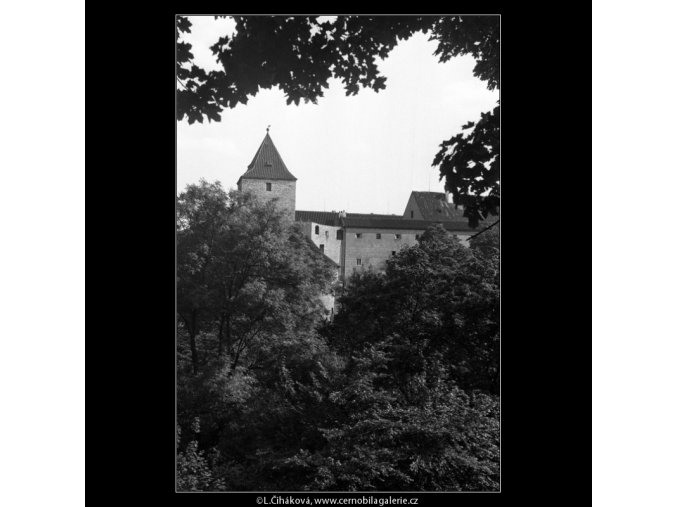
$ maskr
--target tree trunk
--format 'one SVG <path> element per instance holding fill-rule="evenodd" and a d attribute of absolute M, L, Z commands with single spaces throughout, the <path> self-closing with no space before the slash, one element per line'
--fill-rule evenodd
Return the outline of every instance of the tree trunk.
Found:
<path fill-rule="evenodd" d="M 235 355 L 235 356 L 231 363 L 231 368 L 229 374 L 231 376 L 237 366 L 239 361 L 240 353 L 242 351 L 238 351 Z"/>

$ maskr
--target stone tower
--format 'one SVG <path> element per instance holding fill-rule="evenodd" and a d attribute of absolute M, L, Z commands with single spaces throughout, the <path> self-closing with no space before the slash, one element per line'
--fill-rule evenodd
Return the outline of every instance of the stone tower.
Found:
<path fill-rule="evenodd" d="M 239 191 L 252 191 L 263 203 L 272 199 L 277 199 L 277 208 L 293 221 L 294 220 L 295 208 L 296 177 L 292 175 L 285 165 L 270 136 L 267 128 L 267 133 L 248 167 L 247 171 L 239 178 L 237 184 Z"/>

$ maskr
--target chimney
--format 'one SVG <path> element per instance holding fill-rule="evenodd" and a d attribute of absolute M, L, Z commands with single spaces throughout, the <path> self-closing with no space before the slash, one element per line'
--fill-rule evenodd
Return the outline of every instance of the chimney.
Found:
<path fill-rule="evenodd" d="M 340 226 L 343 227 L 345 226 L 346 214 L 345 210 L 341 210 L 338 215 L 339 221 Z"/>

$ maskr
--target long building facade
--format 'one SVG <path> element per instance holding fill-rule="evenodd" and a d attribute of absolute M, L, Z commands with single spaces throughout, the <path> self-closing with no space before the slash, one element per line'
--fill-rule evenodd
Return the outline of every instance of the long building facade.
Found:
<path fill-rule="evenodd" d="M 344 287 L 354 273 L 366 270 L 383 271 L 388 258 L 407 245 L 414 245 L 427 228 L 434 224 L 441 224 L 465 244 L 474 232 L 468 225 L 462 209 L 456 207 L 445 193 L 412 191 L 402 215 L 366 214 L 341 212 L 307 211 L 296 209 L 296 179 L 285 165 L 270 136 L 268 131 L 246 172 L 239 178 L 237 185 L 239 190 L 252 192 L 262 201 L 276 200 L 276 206 L 288 219 L 300 223 L 304 234 L 309 237 L 321 252 L 336 264 L 338 279 Z M 328 314 L 332 316 L 336 309 L 333 296 L 327 296 L 323 301 Z"/>

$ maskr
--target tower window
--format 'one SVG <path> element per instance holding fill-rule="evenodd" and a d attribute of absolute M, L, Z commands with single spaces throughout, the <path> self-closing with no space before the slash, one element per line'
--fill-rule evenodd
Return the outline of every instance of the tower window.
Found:
<path fill-rule="evenodd" d="M 267 182 L 266 185 L 266 191 L 271 191 L 272 189 L 272 183 Z"/>
<path fill-rule="evenodd" d="M 414 218 L 414 212 L 412 209 L 410 212 L 410 217 L 413 218 Z"/>
<path fill-rule="evenodd" d="M 376 233 L 376 239 L 381 239 L 381 233 Z"/>
<path fill-rule="evenodd" d="M 361 258 L 357 258 L 356 261 L 356 263 L 357 265 L 361 265 L 362 261 Z"/>
<path fill-rule="evenodd" d="M 315 234 L 318 235 L 319 235 L 319 227 L 317 224 L 315 227 Z"/>
<path fill-rule="evenodd" d="M 397 240 L 401 239 L 402 235 L 401 237 L 401 234 L 395 234 L 395 239 L 399 239 Z"/>
<path fill-rule="evenodd" d="M 320 251 L 324 253 L 324 244 L 321 244 L 319 245 Z"/>
<path fill-rule="evenodd" d="M 339 240 L 343 240 L 343 231 L 341 230 L 337 230 L 336 233 L 336 239 Z"/>

